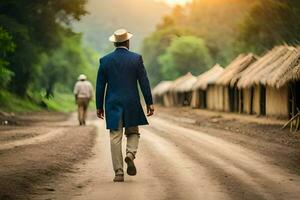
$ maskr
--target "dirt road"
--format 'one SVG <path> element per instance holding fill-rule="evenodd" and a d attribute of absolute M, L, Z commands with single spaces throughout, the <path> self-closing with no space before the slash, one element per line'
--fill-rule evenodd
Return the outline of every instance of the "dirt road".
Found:
<path fill-rule="evenodd" d="M 168 199 L 184 199 L 188 200 L 199 199 L 211 199 L 215 200 L 230 199 L 247 199 L 251 200 L 268 199 L 281 199 L 298 200 L 300 196 L 300 176 L 276 165 L 274 159 L 244 147 L 243 145 L 233 143 L 209 133 L 183 127 L 179 124 L 174 123 L 161 117 L 154 117 L 150 119 L 151 126 L 141 128 L 142 136 L 138 156 L 136 162 L 139 171 L 136 177 L 126 176 L 125 183 L 112 183 L 113 174 L 111 167 L 109 144 L 109 135 L 104 129 L 104 123 L 97 120 L 93 122 L 99 131 L 93 151 L 93 156 L 83 164 L 76 165 L 77 173 L 70 173 L 52 182 L 53 191 L 40 195 L 34 195 L 31 199 L 85 199 L 89 200 L 108 199 L 145 199 L 149 200 Z"/>
<path fill-rule="evenodd" d="M 258 200 L 262 199 L 275 200 L 298 200 L 300 196 L 300 175 L 294 170 L 290 170 L 281 163 L 291 158 L 287 157 L 279 158 L 270 154 L 257 151 L 252 139 L 244 135 L 238 135 L 239 139 L 243 138 L 244 142 L 236 142 L 238 139 L 228 136 L 232 133 L 215 130 L 200 130 L 196 127 L 183 126 L 184 122 L 171 120 L 164 115 L 158 115 L 150 118 L 151 126 L 145 126 L 141 128 L 141 139 L 140 146 L 136 161 L 139 173 L 134 177 L 125 176 L 125 183 L 112 183 L 113 174 L 110 156 L 109 135 L 104 126 L 104 122 L 93 118 L 91 123 L 97 128 L 96 142 L 92 149 L 92 156 L 75 164 L 70 172 L 65 172 L 48 180 L 41 181 L 33 190 L 28 199 L 42 200 L 47 199 L 102 200 L 110 200 L 145 199 L 149 200 L 178 199 L 191 200 L 195 199 L 218 200 L 229 199 L 244 200 Z M 288 147 L 278 146 L 274 143 L 273 148 L 284 148 L 288 151 Z M 270 143 L 261 141 L 260 145 L 264 144 L 271 147 Z M 251 144 L 253 148 L 248 148 L 247 141 Z M 79 157 L 81 152 L 76 151 Z"/>
<path fill-rule="evenodd" d="M 8 120 L 10 125 L 0 126 L 0 200 L 30 199 L 30 194 L 41 194 L 52 191 L 51 184 L 51 180 L 62 175 L 67 172 L 74 171 L 73 165 L 85 159 L 91 155 L 91 150 L 94 145 L 96 133 L 94 126 L 81 127 L 77 126 L 75 114 L 68 118 L 66 115 L 51 113 L 42 113 L 38 114 L 34 113 L 16 117 L 9 117 Z M 39 187 L 44 184 L 44 187 Z"/>

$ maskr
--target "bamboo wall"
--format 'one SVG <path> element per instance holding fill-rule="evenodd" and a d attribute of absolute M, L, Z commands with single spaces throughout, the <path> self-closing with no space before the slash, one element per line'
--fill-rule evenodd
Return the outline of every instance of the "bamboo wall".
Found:
<path fill-rule="evenodd" d="M 164 94 L 163 97 L 163 105 L 167 107 L 170 107 L 174 105 L 173 103 L 173 99 L 170 93 L 168 92 Z"/>
<path fill-rule="evenodd" d="M 191 106 L 193 108 L 199 108 L 200 106 L 200 97 L 199 92 L 198 90 L 194 90 L 192 93 Z"/>
<path fill-rule="evenodd" d="M 213 86 L 208 86 L 207 90 L 207 94 L 206 98 L 207 106 L 208 109 L 213 110 L 215 109 L 216 100 L 215 95 L 215 87 Z"/>
<path fill-rule="evenodd" d="M 222 94 L 223 102 L 223 108 L 222 110 L 226 112 L 229 112 L 230 111 L 229 98 L 229 92 L 228 87 L 221 86 L 223 89 L 223 96 Z"/>
<path fill-rule="evenodd" d="M 254 87 L 253 98 L 253 111 L 252 109 L 253 114 L 255 114 L 259 115 L 260 113 L 260 86 L 255 85 Z"/>
<path fill-rule="evenodd" d="M 217 92 L 216 97 L 217 99 L 216 110 L 221 111 L 223 111 L 224 110 L 223 105 L 223 100 L 224 102 L 223 95 L 223 87 L 221 86 L 215 86 L 216 88 L 216 94 Z"/>
<path fill-rule="evenodd" d="M 243 95 L 243 108 L 242 112 L 247 114 L 251 114 L 252 110 L 251 109 L 252 105 L 250 104 L 252 103 L 251 100 L 251 89 L 245 88 L 247 89 L 242 89 Z"/>
<path fill-rule="evenodd" d="M 266 115 L 269 116 L 274 116 L 282 118 L 288 118 L 289 113 L 288 102 L 289 96 L 288 87 L 286 86 L 279 89 L 274 88 L 267 86 L 266 89 Z"/>
<path fill-rule="evenodd" d="M 213 85 L 209 85 L 207 89 L 207 93 L 206 98 L 207 107 L 208 109 L 213 110 L 223 111 L 223 103 L 224 99 L 223 94 L 223 87 L 221 86 Z"/>

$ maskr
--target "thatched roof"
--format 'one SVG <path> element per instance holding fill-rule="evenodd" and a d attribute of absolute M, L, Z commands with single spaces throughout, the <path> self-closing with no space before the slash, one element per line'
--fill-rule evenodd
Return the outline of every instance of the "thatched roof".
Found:
<path fill-rule="evenodd" d="M 197 80 L 193 86 L 193 90 L 199 89 L 206 90 L 208 85 L 215 83 L 223 72 L 224 72 L 224 68 L 223 68 L 218 64 L 217 64 L 214 66 L 209 70 L 205 72 L 197 77 Z"/>
<path fill-rule="evenodd" d="M 158 96 L 162 95 L 169 90 L 170 86 L 172 85 L 172 81 L 162 81 L 154 87 L 152 91 L 152 93 L 155 97 L 156 95 Z"/>
<path fill-rule="evenodd" d="M 178 92 L 184 92 L 191 91 L 193 86 L 197 79 L 197 77 L 193 75 L 189 72 L 187 74 L 178 78 L 173 82 L 171 87 L 171 91 Z"/>
<path fill-rule="evenodd" d="M 216 82 L 216 84 L 221 85 L 229 85 L 233 86 L 239 79 L 241 75 L 241 71 L 242 72 L 250 65 L 257 60 L 256 56 L 254 54 L 250 53 L 246 55 L 245 54 L 241 54 L 235 59 L 226 67 L 224 71 Z"/>
<path fill-rule="evenodd" d="M 244 71 L 238 83 L 238 87 L 242 88 L 249 87 L 253 85 L 257 85 L 260 84 L 264 85 L 268 85 L 272 87 L 280 88 L 281 87 L 290 81 L 296 80 L 300 80 L 300 47 L 295 47 L 284 45 L 275 47 L 268 52 L 255 63 L 251 65 L 248 69 Z"/>

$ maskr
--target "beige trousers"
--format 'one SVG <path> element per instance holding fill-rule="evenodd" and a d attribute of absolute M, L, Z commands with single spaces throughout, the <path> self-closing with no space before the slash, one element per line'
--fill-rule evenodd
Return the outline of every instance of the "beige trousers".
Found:
<path fill-rule="evenodd" d="M 119 126 L 118 130 L 110 130 L 110 136 L 111 152 L 113 168 L 116 174 L 123 174 L 123 162 L 122 147 L 123 127 L 122 128 L 123 121 L 121 120 L 119 124 Z M 125 128 L 125 134 L 127 138 L 126 153 L 127 156 L 131 156 L 134 159 L 137 152 L 139 141 L 140 135 L 138 126 L 133 127 Z"/>
<path fill-rule="evenodd" d="M 86 120 L 87 116 L 87 110 L 89 102 L 89 98 L 77 98 L 78 112 L 78 118 L 80 125 L 85 125 Z"/>

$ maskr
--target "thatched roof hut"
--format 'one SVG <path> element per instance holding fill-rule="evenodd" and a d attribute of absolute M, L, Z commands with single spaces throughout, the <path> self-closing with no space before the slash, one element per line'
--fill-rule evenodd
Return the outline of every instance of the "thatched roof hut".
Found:
<path fill-rule="evenodd" d="M 283 86 L 290 81 L 300 80 L 300 47 L 293 47 L 285 45 L 275 47 L 268 52 L 255 63 L 253 64 L 247 69 L 243 72 L 240 79 L 238 83 L 238 88 L 248 88 L 254 85 L 267 85 L 271 87 L 279 88 Z"/>
<path fill-rule="evenodd" d="M 282 46 L 277 46 L 268 52 L 256 62 L 246 69 L 242 74 L 237 86 L 240 88 L 254 88 L 254 92 L 258 88 L 260 88 L 259 95 L 261 104 L 263 104 L 263 109 L 268 116 L 287 117 L 298 109 L 300 109 L 300 95 L 298 98 L 300 77 L 300 47 L 294 47 L 286 45 L 280 45 Z"/>
<path fill-rule="evenodd" d="M 237 81 L 238 81 L 240 77 L 242 72 L 250 65 L 256 61 L 257 59 L 255 55 L 251 53 L 250 53 L 246 55 L 245 54 L 241 54 L 235 59 L 226 67 L 224 71 L 216 82 L 216 84 L 221 85 L 227 85 L 234 86 Z"/>
<path fill-rule="evenodd" d="M 218 89 L 219 99 L 223 99 L 216 104 L 218 109 L 226 111 L 239 112 L 240 112 L 242 107 L 243 107 L 243 100 L 241 95 L 236 86 L 237 81 L 240 79 L 242 72 L 246 69 L 253 63 L 257 60 L 256 56 L 254 54 L 250 53 L 248 54 L 241 54 L 236 58 L 226 67 L 224 71 L 220 76 L 215 85 Z"/>
<path fill-rule="evenodd" d="M 185 106 L 190 104 L 192 89 L 192 87 L 195 82 L 197 78 L 189 72 L 190 73 L 185 74 L 185 75 L 178 78 L 173 82 L 170 88 L 170 93 L 171 101 L 173 106 L 180 105 L 181 105 Z"/>
<path fill-rule="evenodd" d="M 209 70 L 205 72 L 197 77 L 197 80 L 193 86 L 193 90 L 201 89 L 202 90 L 206 90 L 208 85 L 213 84 L 215 83 L 224 71 L 224 67 L 223 69 L 219 64 L 217 64 L 214 66 Z"/>
<path fill-rule="evenodd" d="M 153 96 L 160 96 L 162 95 L 169 90 L 170 86 L 172 85 L 172 81 L 162 81 L 154 87 L 152 91 Z"/>
<path fill-rule="evenodd" d="M 186 92 L 191 91 L 193 86 L 197 79 L 197 77 L 193 75 L 189 72 L 183 76 L 180 77 L 175 80 L 172 84 L 170 89 L 174 92 Z"/>

